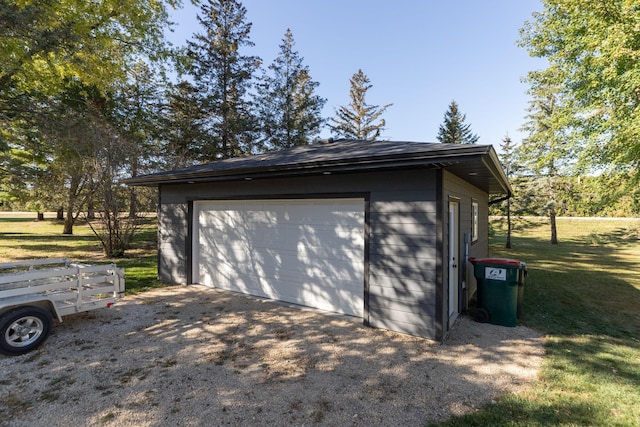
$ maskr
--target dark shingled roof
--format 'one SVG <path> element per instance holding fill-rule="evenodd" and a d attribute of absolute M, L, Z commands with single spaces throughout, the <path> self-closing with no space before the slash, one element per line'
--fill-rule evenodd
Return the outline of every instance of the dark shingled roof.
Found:
<path fill-rule="evenodd" d="M 416 142 L 342 140 L 337 140 L 296 147 L 291 149 L 250 156 L 227 159 L 181 169 L 129 178 L 123 182 L 132 185 L 156 185 L 170 183 L 187 183 L 209 181 L 226 181 L 242 179 L 266 177 L 278 177 L 380 170 L 428 167 L 445 169 L 491 194 L 510 194 L 510 188 L 495 151 L 491 145 L 426 143 Z"/>

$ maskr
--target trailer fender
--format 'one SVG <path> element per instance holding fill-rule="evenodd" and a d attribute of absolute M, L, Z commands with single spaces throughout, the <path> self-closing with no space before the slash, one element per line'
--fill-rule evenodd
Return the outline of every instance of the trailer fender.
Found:
<path fill-rule="evenodd" d="M 40 300 L 30 300 L 26 303 L 18 298 L 5 298 L 0 306 L 0 316 L 7 312 L 21 307 L 28 306 L 32 306 L 37 307 L 43 310 L 48 312 L 51 316 L 56 318 L 60 322 L 62 322 L 62 316 L 58 312 L 56 306 L 54 302 L 48 299 L 44 298 Z"/>

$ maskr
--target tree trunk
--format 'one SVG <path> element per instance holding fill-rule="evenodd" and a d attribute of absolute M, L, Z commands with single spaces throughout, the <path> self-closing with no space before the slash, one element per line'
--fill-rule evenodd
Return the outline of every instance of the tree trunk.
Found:
<path fill-rule="evenodd" d="M 66 215 L 64 223 L 63 234 L 66 235 L 73 235 L 73 227 L 75 219 L 73 214 L 76 200 L 76 196 L 75 191 L 77 188 L 77 184 L 72 177 L 71 182 L 71 187 L 68 192 L 67 209 Z"/>
<path fill-rule="evenodd" d="M 60 206 L 57 211 L 57 214 L 56 219 L 59 220 L 63 220 L 64 218 L 64 208 L 61 206 Z"/>
<path fill-rule="evenodd" d="M 555 168 L 552 162 L 550 169 L 550 198 L 551 202 L 549 212 L 550 217 L 551 233 L 551 238 L 550 243 L 554 245 L 558 244 L 556 222 L 556 203 L 557 197 L 555 187 L 556 182 L 555 181 Z"/>
<path fill-rule="evenodd" d="M 89 202 L 87 208 L 87 219 L 92 220 L 93 220 L 96 218 L 95 213 L 95 207 L 93 203 L 94 202 Z"/>
<path fill-rule="evenodd" d="M 136 218 L 137 214 L 137 208 L 136 210 L 137 202 L 137 198 L 136 189 L 132 186 L 129 190 L 129 213 L 128 215 L 130 219 L 132 219 Z"/>
<path fill-rule="evenodd" d="M 131 186 L 129 189 L 129 218 L 132 219 L 136 218 L 137 214 L 137 192 L 135 187 Z M 132 164 L 132 177 L 136 177 L 138 170 L 138 159 L 134 157 Z"/>
<path fill-rule="evenodd" d="M 44 219 L 44 213 L 42 212 L 37 212 L 36 222 L 37 221 L 43 221 Z"/>
<path fill-rule="evenodd" d="M 71 235 L 73 234 L 73 230 L 74 220 L 73 213 L 71 209 L 68 209 L 67 212 L 64 223 L 63 234 L 66 235 Z"/>
<path fill-rule="evenodd" d="M 551 234 L 551 238 L 550 243 L 553 244 L 558 244 L 557 236 L 556 219 L 556 214 L 555 207 L 551 207 L 550 210 L 550 214 Z"/>

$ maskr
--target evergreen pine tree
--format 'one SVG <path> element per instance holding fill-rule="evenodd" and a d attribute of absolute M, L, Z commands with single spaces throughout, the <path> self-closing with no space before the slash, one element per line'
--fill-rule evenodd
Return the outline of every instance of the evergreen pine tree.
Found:
<path fill-rule="evenodd" d="M 165 83 L 163 74 L 151 64 L 140 61 L 132 66 L 129 71 L 130 77 L 129 81 L 116 87 L 117 89 L 113 95 L 110 104 L 112 108 L 107 108 L 106 116 L 119 131 L 122 139 L 128 140 L 126 152 L 130 176 L 135 177 L 142 173 L 147 173 L 155 169 L 159 153 L 158 148 L 159 130 L 161 129 L 160 110 L 162 92 L 161 88 Z M 129 196 L 129 218 L 136 218 L 139 204 L 138 197 L 139 188 L 132 186 L 128 188 Z"/>
<path fill-rule="evenodd" d="M 287 29 L 280 48 L 280 53 L 269 67 L 270 74 L 264 73 L 257 88 L 258 96 L 258 113 L 263 143 L 266 149 L 282 149 L 310 143 L 314 136 L 318 135 L 323 121 L 321 112 L 326 100 L 313 93 L 319 84 L 311 79 L 308 67 L 303 65 L 303 59 L 294 48 L 295 44 L 291 30 Z"/>
<path fill-rule="evenodd" d="M 473 133 L 470 128 L 470 124 L 465 124 L 466 115 L 460 113 L 457 103 L 452 101 L 444 116 L 444 122 L 439 128 L 437 138 L 439 142 L 453 144 L 474 144 L 478 141 L 479 136 Z"/>
<path fill-rule="evenodd" d="M 381 116 L 392 103 L 381 107 L 377 105 L 368 105 L 365 100 L 366 93 L 372 86 L 368 77 L 367 77 L 360 68 L 350 79 L 350 95 L 351 101 L 349 105 L 339 107 L 336 111 L 336 117 L 331 119 L 333 123 L 330 127 L 332 131 L 337 137 L 344 138 L 366 140 L 374 140 L 379 137 L 385 125 L 385 121 Z"/>
<path fill-rule="evenodd" d="M 544 82 L 531 89 L 532 98 L 529 103 L 527 121 L 521 130 L 528 131 L 528 136 L 524 138 L 516 153 L 519 163 L 528 171 L 537 177 L 534 183 L 539 186 L 538 191 L 538 197 L 547 197 L 547 204 L 545 208 L 549 215 L 551 230 L 551 244 L 557 244 L 558 240 L 556 224 L 556 215 L 559 207 L 558 200 L 558 191 L 562 175 L 571 173 L 573 152 L 575 148 L 570 130 L 573 117 L 567 114 L 560 96 L 561 88 L 552 82 Z"/>
<path fill-rule="evenodd" d="M 194 40 L 187 43 L 191 60 L 190 73 L 193 77 L 197 90 L 204 95 L 200 99 L 201 107 L 208 117 L 209 145 L 203 148 L 201 155 L 211 160 L 236 156 L 250 152 L 254 136 L 255 122 L 251 113 L 251 104 L 245 96 L 252 83 L 252 77 L 260 61 L 259 57 L 243 55 L 239 49 L 255 45 L 248 39 L 252 24 L 245 21 L 246 10 L 238 0 L 207 0 L 201 7 L 201 13 L 197 18 L 204 29 L 204 33 L 194 34 Z"/>
<path fill-rule="evenodd" d="M 205 146 L 209 143 L 206 128 L 207 115 L 200 107 L 201 98 L 196 87 L 187 81 L 183 81 L 169 88 L 161 129 L 165 143 L 163 148 L 164 153 L 163 157 L 167 168 L 172 169 L 191 166 L 196 163 L 209 161 L 210 157 L 205 154 L 208 150 Z"/>
<path fill-rule="evenodd" d="M 502 165 L 505 170 L 506 175 L 508 180 L 510 179 L 510 175 L 513 171 L 514 167 L 512 163 L 513 163 L 513 152 L 515 145 L 507 134 L 502 141 L 501 148 L 503 152 L 502 156 Z M 506 201 L 507 217 L 507 236 L 506 241 L 505 248 L 511 249 L 511 232 L 512 228 L 511 221 L 511 197 L 508 197 Z"/>

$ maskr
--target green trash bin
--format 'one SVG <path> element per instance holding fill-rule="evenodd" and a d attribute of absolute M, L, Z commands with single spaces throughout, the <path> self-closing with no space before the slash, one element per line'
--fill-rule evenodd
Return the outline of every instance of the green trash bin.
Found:
<path fill-rule="evenodd" d="M 517 260 L 498 258 L 470 258 L 469 260 L 474 266 L 474 275 L 478 283 L 477 296 L 476 320 L 480 322 L 487 322 L 497 325 L 513 327 L 517 323 L 520 283 L 524 284 L 523 263 Z"/>

